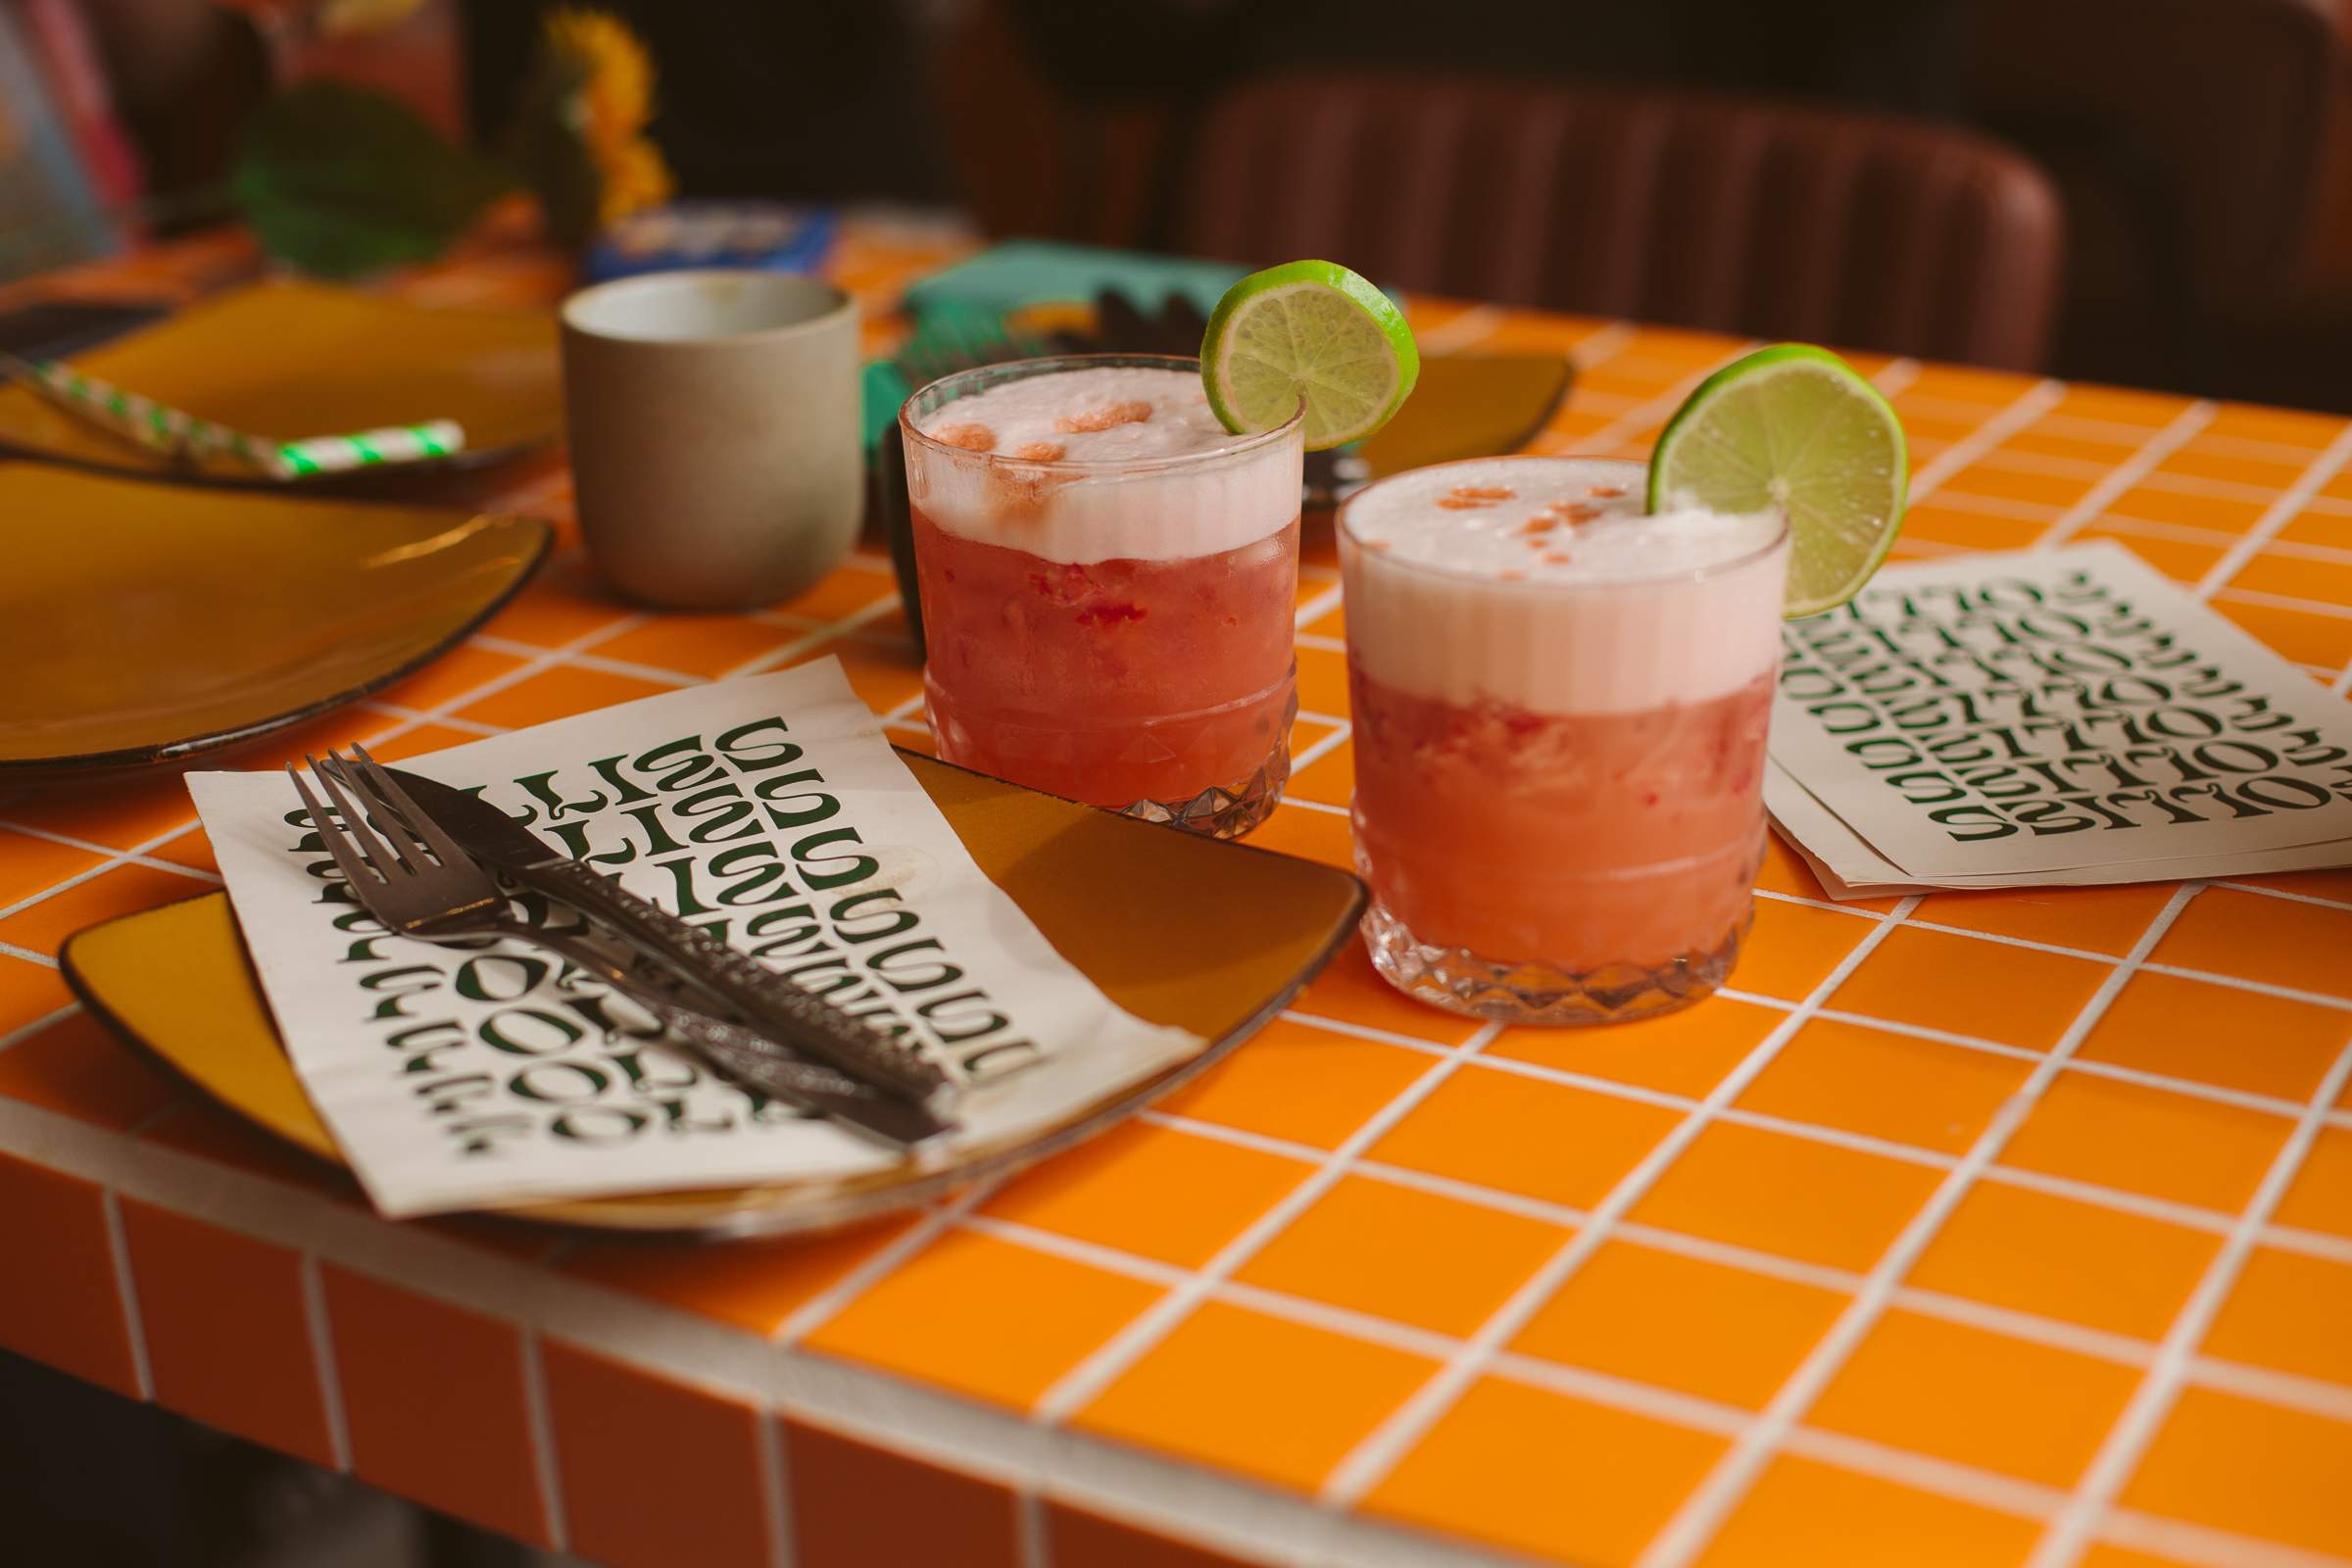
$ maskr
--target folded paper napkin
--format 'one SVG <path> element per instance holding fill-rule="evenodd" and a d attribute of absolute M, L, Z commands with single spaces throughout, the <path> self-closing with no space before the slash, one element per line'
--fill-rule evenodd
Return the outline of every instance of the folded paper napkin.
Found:
<path fill-rule="evenodd" d="M 927 1054 L 966 1084 L 942 1158 L 1037 1135 L 1202 1049 L 1200 1038 L 1129 1015 L 1053 950 L 1019 907 L 982 872 L 831 659 L 779 673 L 690 688 L 402 761 L 401 766 L 481 794 L 572 855 L 780 971 L 893 1004 L 891 1012 Z M 898 1155 L 716 1078 L 665 1044 L 648 1015 L 520 943 L 461 950 L 391 935 L 354 903 L 282 772 L 208 772 L 189 779 L 268 999 L 304 1086 L 378 1208 L 391 1215 L 680 1188 L 866 1177 L 891 1168 Z M 1012 1071 L 966 1070 L 984 1057 Z"/>

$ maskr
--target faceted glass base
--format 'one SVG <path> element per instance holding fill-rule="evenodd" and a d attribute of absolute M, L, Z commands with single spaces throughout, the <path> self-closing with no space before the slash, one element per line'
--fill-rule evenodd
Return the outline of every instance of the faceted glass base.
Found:
<path fill-rule="evenodd" d="M 1581 974 L 1538 963 L 1516 963 L 1486 958 L 1465 950 L 1425 945 L 1376 898 L 1361 925 L 1375 969 L 1393 985 L 1409 996 L 1452 1011 L 1518 1024 L 1581 1025 L 1622 1022 L 1659 1015 L 1688 1005 L 1713 993 L 1731 973 L 1752 919 L 1752 906 L 1722 943 L 1709 952 L 1686 954 L 1653 968 L 1627 963 L 1608 965 Z"/>
<path fill-rule="evenodd" d="M 1137 801 L 1120 813 L 1219 839 L 1234 839 L 1248 833 L 1270 816 L 1280 802 L 1290 767 L 1286 720 L 1285 737 L 1262 765 L 1247 779 L 1228 787 L 1211 787 L 1183 802 Z"/>

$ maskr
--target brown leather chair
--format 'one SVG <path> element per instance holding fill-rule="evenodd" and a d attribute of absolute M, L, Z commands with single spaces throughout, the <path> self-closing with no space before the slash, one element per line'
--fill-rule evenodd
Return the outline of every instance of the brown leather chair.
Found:
<path fill-rule="evenodd" d="M 1396 286 L 1467 297 L 2022 368 L 2040 366 L 2062 268 L 2062 213 L 2052 186 L 2034 164 L 1984 136 L 1902 118 L 1666 91 L 1473 79 L 1316 74 L 1271 78 L 1242 86 L 1206 111 L 1183 174 L 1176 222 L 1182 250 L 1250 263 L 1321 254 Z"/>

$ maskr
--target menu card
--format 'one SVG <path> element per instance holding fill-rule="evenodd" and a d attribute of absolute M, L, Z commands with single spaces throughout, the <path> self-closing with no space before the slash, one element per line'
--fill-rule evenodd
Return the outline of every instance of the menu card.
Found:
<path fill-rule="evenodd" d="M 1764 787 L 1776 827 L 1813 866 L 1833 898 L 1861 898 L 1911 889 L 2096 884 L 2237 875 L 2352 864 L 2352 708 L 2112 541 L 2042 552 L 1982 554 L 1884 568 L 1847 607 L 1787 625 Z"/>
<path fill-rule="evenodd" d="M 965 1086 L 955 1111 L 960 1130 L 922 1148 L 927 1165 L 1041 1133 L 1204 1048 L 1200 1037 L 1127 1014 L 1054 950 L 1018 906 L 986 877 L 849 687 L 837 660 L 688 689 L 401 761 L 400 766 L 481 794 L 553 844 L 773 968 L 868 1008 L 887 1001 L 892 1023 Z M 652 1016 L 579 972 L 515 940 L 461 949 L 391 934 L 356 904 L 284 773 L 211 772 L 189 778 L 264 989 L 305 1089 L 378 1208 L 389 1215 L 678 1188 L 874 1176 L 906 1157 L 717 1077 L 668 1042 Z M 542 900 L 517 895 L 511 907 L 526 919 L 564 918 Z"/>

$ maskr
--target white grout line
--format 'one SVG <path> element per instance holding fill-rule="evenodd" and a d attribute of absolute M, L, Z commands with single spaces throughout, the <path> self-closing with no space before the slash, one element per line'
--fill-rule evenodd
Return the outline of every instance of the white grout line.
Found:
<path fill-rule="evenodd" d="M 2352 619 L 2352 607 L 2270 591 L 2223 585 L 2207 594 L 2209 602 L 2238 603 L 2267 608 L 2278 608 L 2297 612 L 2340 619 Z"/>
<path fill-rule="evenodd" d="M 2101 1532 L 2102 1539 L 2115 1544 L 2151 1552 L 2199 1568 L 2342 1568 L 2347 1559 L 2129 1509 L 2113 1510 Z"/>
<path fill-rule="evenodd" d="M 22 835 L 119 859 L 121 863 L 137 864 L 215 882 L 221 880 L 216 874 L 171 860 L 133 852 L 118 851 L 107 846 L 26 823 L 5 820 L 0 826 Z M 171 837 L 182 836 L 196 825 L 191 823 L 173 831 Z"/>
<path fill-rule="evenodd" d="M 2192 590 L 2196 597 L 2208 598 L 2227 583 L 2293 517 L 2301 512 L 2308 501 L 2352 460 L 2352 424 L 2348 424 L 2328 447 L 2318 454 L 2293 484 L 2276 498 L 2241 539 L 2209 569 Z"/>
<path fill-rule="evenodd" d="M 1290 760 L 1290 770 L 1294 775 L 1324 758 L 1348 741 L 1352 731 L 1350 724 L 1343 723 L 1330 733 L 1320 737 L 1293 755 Z M 1285 799 L 1295 804 L 1321 804 L 1304 802 L 1286 795 Z"/>
<path fill-rule="evenodd" d="M 1295 615 L 1295 629 L 1301 630 L 1313 621 L 1341 605 L 1343 601 L 1341 588 L 1333 585 L 1298 607 Z M 1322 642 L 1336 641 L 1332 639 L 1317 639 Z"/>
<path fill-rule="evenodd" d="M 0 954 L 29 961 L 52 969 L 59 968 L 59 962 L 55 957 L 0 941 Z"/>
<path fill-rule="evenodd" d="M 1565 353 L 1578 372 L 1590 370 L 1616 358 L 1639 338 L 1639 331 L 1631 322 L 1610 321 L 1580 340 Z M 1579 394 L 1572 382 L 1570 389 L 1571 399 Z"/>
<path fill-rule="evenodd" d="M 1588 436 L 1574 440 L 1573 447 L 1590 453 L 1608 454 L 1651 425 L 1671 416 L 1690 394 L 1719 365 L 1708 365 L 1677 380 L 1655 396 L 1636 406 Z M 1725 363 L 1759 346 L 1752 339 L 1726 347 Z M 1571 386 L 1570 407 L 1574 405 L 1575 389 Z M 1580 362 L 1580 368 L 1590 368 Z"/>
<path fill-rule="evenodd" d="M 1941 484 L 2017 432 L 2029 426 L 2062 399 L 2066 390 L 2063 382 L 2046 378 L 2034 382 L 2015 399 L 1912 474 L 1907 500 L 1913 504 L 1936 490 Z"/>
<path fill-rule="evenodd" d="M 306 1252 L 300 1255 L 300 1280 L 306 1328 L 319 1385 L 333 1468 L 340 1473 L 350 1473 L 353 1463 L 348 1415 L 324 1295 L 321 1265 L 317 1254 Z"/>
<path fill-rule="evenodd" d="M 835 622 L 723 671 L 718 679 L 732 679 L 777 668 L 901 608 L 898 596 L 892 593 L 874 601 Z"/>
<path fill-rule="evenodd" d="M 1844 981 L 1895 925 L 1893 919 L 1868 932 L 1808 996 L 1805 1004 L 1777 1025 L 1699 1103 L 1613 1187 L 1576 1235 L 1483 1322 L 1458 1353 L 1349 1451 L 1328 1475 L 1319 1493 L 1326 1505 L 1348 1507 L 1361 1500 L 1458 1399 L 1494 1352 L 1514 1337 L 1608 1236 L 1615 1225 L 1703 1131 L 1708 1121 L 1749 1084 L 1821 1003 Z M 1897 906 L 1896 920 L 1918 905 L 1916 896 Z"/>
<path fill-rule="evenodd" d="M 2168 424 L 2155 431 L 2129 458 L 2114 466 L 2035 541 L 2035 549 L 2052 550 L 2069 542 L 2080 528 L 2096 516 L 2212 421 L 2218 412 L 2216 404 L 2201 400 L 2189 405 Z"/>
<path fill-rule="evenodd" d="M 1048 1388 L 1033 1407 L 1033 1416 L 1048 1424 L 1061 1424 L 1174 1330 L 1208 1294 L 1343 1178 L 1361 1153 L 1436 1091 L 1474 1053 L 1501 1032 L 1501 1024 L 1489 1024 L 1479 1028 L 1426 1069 L 1323 1158 L 1320 1165 L 1181 1283 Z"/>
<path fill-rule="evenodd" d="M 1976 513 L 2013 520 L 2047 524 L 2065 514 L 2066 509 L 2053 506 L 1955 490 L 1940 490 L 1935 505 L 1942 509 Z M 2046 416 L 2034 427 L 2038 428 L 2047 422 Z"/>
<path fill-rule="evenodd" d="M 1685 1499 L 1639 1560 L 1642 1568 L 1673 1568 L 1690 1561 L 1709 1544 L 1730 1513 L 1744 1497 L 1790 1429 L 1800 1421 L 1881 1317 L 1902 1278 L 1938 1234 L 1947 1218 L 2038 1103 L 2040 1096 L 2134 969 L 2197 891 L 2189 885 L 2179 890 L 2145 929 L 2131 955 L 2089 999 L 2045 1059 L 2002 1105 L 1967 1152 L 1886 1249 L 1857 1296 L 1701 1483 Z"/>
<path fill-rule="evenodd" d="M 760 1409 L 755 1421 L 755 1446 L 760 1471 L 760 1498 L 769 1545 L 767 1557 L 768 1568 L 794 1568 L 796 1552 L 788 1459 L 783 1442 L 781 1422 L 771 1411 Z"/>
<path fill-rule="evenodd" d="M 64 1005 L 25 1023 L 0 1037 L 0 1052 L 4 1052 L 22 1041 L 40 1033 L 81 1009 L 78 1002 L 70 1002 Z"/>
<path fill-rule="evenodd" d="M 2155 1359 L 2079 1483 L 2073 1498 L 2038 1544 L 2027 1568 L 2069 1568 L 2088 1545 L 2100 1517 L 2130 1479 L 2178 1397 L 2188 1365 L 2250 1256 L 2260 1231 L 2281 1200 L 2317 1139 L 2323 1109 L 2332 1104 L 2352 1076 L 2352 1047 L 2346 1047 L 2318 1090 L 2306 1114 L 2276 1156 L 2265 1177 L 2166 1335 Z M 2352 457 L 2352 427 L 2337 444 Z"/>
<path fill-rule="evenodd" d="M 156 1394 L 140 1298 L 129 1256 L 120 1195 L 111 1187 L 102 1188 L 102 1208 L 110 1255 L 116 1279 L 138 1398 L 153 1403 Z"/>
<path fill-rule="evenodd" d="M 563 1496 L 555 1432 L 543 1357 L 541 1333 L 535 1326 L 517 1325 L 521 1342 L 521 1367 L 526 1420 L 530 1434 L 533 1465 L 542 1494 L 549 1543 L 557 1552 L 568 1551 L 567 1516 Z"/>
<path fill-rule="evenodd" d="M 1015 1495 L 1015 1547 L 1017 1568 L 1052 1568 L 1045 1501 L 1035 1489 L 1024 1489 Z"/>
<path fill-rule="evenodd" d="M 950 1229 L 1001 1184 L 1001 1180 L 981 1182 L 936 1207 L 785 1318 L 769 1337 L 773 1344 L 790 1347 L 805 1339 Z"/>

